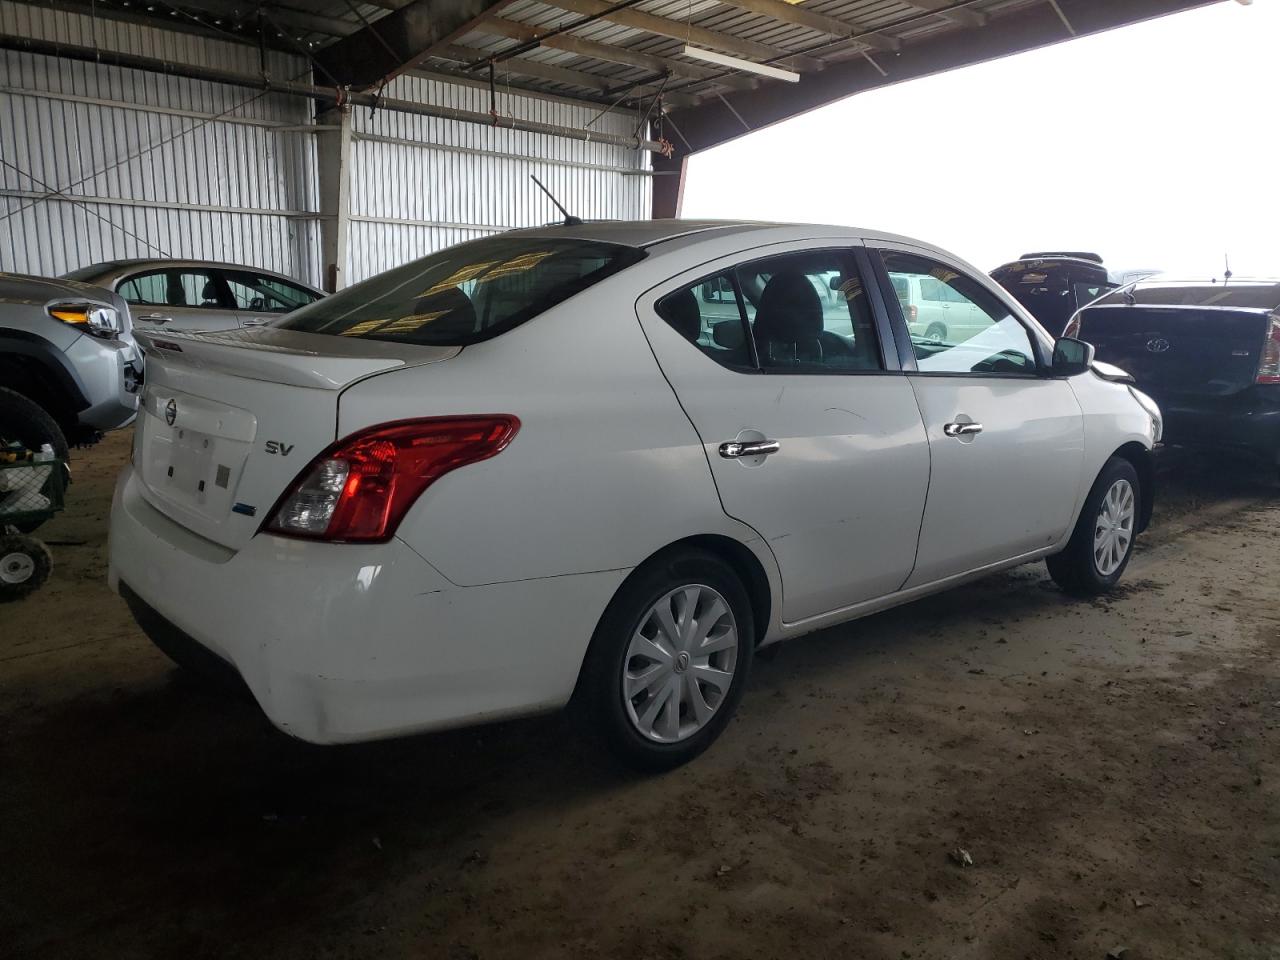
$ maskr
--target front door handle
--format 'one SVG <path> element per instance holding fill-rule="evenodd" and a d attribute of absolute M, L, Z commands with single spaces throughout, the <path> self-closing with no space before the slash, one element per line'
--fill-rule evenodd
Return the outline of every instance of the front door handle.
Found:
<path fill-rule="evenodd" d="M 958 438 L 962 437 L 975 435 L 981 433 L 983 429 L 983 424 L 974 422 L 952 422 L 944 425 L 944 434 L 948 437 Z"/>
<path fill-rule="evenodd" d="M 763 440 L 759 441 L 734 441 L 722 443 L 719 447 L 720 456 L 727 459 L 736 459 L 755 456 L 767 456 L 780 451 L 780 443 L 775 440 Z"/>

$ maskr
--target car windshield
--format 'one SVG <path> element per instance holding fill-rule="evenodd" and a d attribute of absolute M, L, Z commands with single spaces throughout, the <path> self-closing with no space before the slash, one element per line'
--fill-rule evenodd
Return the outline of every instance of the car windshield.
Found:
<path fill-rule="evenodd" d="M 387 272 L 292 313 L 277 326 L 305 332 L 430 345 L 468 345 L 503 333 L 645 257 L 643 249 L 585 240 L 498 236 L 453 247 Z"/>

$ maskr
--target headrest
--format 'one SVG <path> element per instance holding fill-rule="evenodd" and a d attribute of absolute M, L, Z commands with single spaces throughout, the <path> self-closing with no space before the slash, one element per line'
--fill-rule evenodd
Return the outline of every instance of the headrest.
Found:
<path fill-rule="evenodd" d="M 701 312 L 695 295 L 691 289 L 685 289 L 666 298 L 662 304 L 662 315 L 673 328 L 689 341 L 696 342 L 701 335 L 702 325 Z"/>
<path fill-rule="evenodd" d="M 765 286 L 757 310 L 754 326 L 754 334 L 761 357 L 796 359 L 812 359 L 821 357 L 819 338 L 824 326 L 821 301 L 808 276 L 798 271 L 784 271 L 771 277 Z M 782 344 L 785 349 L 781 354 L 771 349 L 772 344 Z"/>
<path fill-rule="evenodd" d="M 211 278 L 203 285 L 201 296 L 203 301 L 217 301 L 219 298 L 217 285 Z"/>

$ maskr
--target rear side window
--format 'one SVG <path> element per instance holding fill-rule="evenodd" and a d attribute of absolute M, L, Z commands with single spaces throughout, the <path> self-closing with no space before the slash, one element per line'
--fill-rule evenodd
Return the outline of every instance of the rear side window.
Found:
<path fill-rule="evenodd" d="M 667 323 L 709 357 L 733 369 L 782 373 L 843 373 L 881 370 L 882 362 L 870 307 L 851 254 L 841 250 L 815 250 L 777 256 L 747 263 L 667 295 L 655 305 L 657 312 Z"/>
<path fill-rule="evenodd" d="M 429 345 L 468 345 L 505 332 L 645 257 L 643 249 L 585 240 L 497 236 L 453 247 L 390 271 L 296 311 L 279 323 L 279 327 L 307 332 Z"/>
<path fill-rule="evenodd" d="M 282 313 L 293 310 L 319 299 L 318 295 L 306 289 L 274 277 L 242 271 L 222 271 L 238 310 Z"/>

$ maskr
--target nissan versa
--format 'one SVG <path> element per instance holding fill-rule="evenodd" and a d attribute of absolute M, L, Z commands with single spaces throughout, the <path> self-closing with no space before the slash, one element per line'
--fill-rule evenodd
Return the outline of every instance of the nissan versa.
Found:
<path fill-rule="evenodd" d="M 202 334 L 147 332 L 148 371 L 133 456 L 114 493 L 109 576 L 153 641 L 182 665 L 238 673 L 276 726 L 309 742 L 334 743 L 406 734 L 568 706 L 625 761 L 652 770 L 678 765 L 704 750 L 731 720 L 757 649 L 1042 557 L 1067 592 L 1093 594 L 1115 585 L 1151 512 L 1151 449 L 1162 431 L 1159 409 L 1077 340 L 1053 341 L 995 282 L 941 250 L 899 237 L 837 227 L 662 221 L 554 226 L 493 236 L 444 250 L 309 305 L 263 328 Z M 928 277 L 985 319 L 950 338 L 912 336 L 895 289 Z"/>

